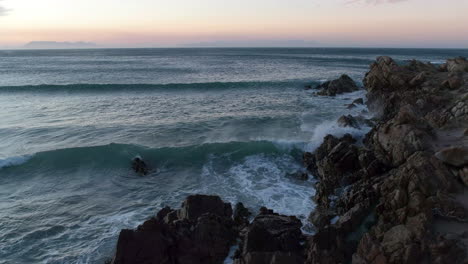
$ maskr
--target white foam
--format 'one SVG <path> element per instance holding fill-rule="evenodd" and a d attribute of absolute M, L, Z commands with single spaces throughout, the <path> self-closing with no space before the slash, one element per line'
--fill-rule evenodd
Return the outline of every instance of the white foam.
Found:
<path fill-rule="evenodd" d="M 324 137 L 330 134 L 337 137 L 341 137 L 346 134 L 350 134 L 356 138 L 360 138 L 368 132 L 372 128 L 364 126 L 359 129 L 351 127 L 340 127 L 336 121 L 327 121 L 318 125 L 313 129 L 312 133 L 312 137 L 310 142 L 306 147 L 308 151 L 313 151 L 323 143 Z"/>
<path fill-rule="evenodd" d="M 0 169 L 8 167 L 20 165 L 25 163 L 33 157 L 33 155 L 24 155 L 22 156 L 17 156 L 0 159 Z"/>
<path fill-rule="evenodd" d="M 304 221 L 315 206 L 311 198 L 315 193 L 312 182 L 298 182 L 288 177 L 287 174 L 297 172 L 304 168 L 289 155 L 275 156 L 260 154 L 246 157 L 243 161 L 234 164 L 222 171 L 217 170 L 215 166 L 216 162 L 209 162 L 204 165 L 202 172 L 202 179 L 207 193 L 215 193 L 221 196 L 225 200 L 234 203 L 240 201 L 257 211 L 259 207 L 264 206 L 281 214 L 297 216 Z"/>

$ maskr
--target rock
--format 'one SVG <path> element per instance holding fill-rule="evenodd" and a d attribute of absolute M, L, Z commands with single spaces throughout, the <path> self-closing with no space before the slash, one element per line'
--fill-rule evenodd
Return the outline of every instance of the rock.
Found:
<path fill-rule="evenodd" d="M 457 57 L 459 58 L 449 59 L 448 58 L 446 65 L 448 73 L 449 72 L 468 72 L 468 61 L 463 57 Z"/>
<path fill-rule="evenodd" d="M 466 60 L 461 58 L 452 59 L 439 68 L 427 63 L 411 61 L 406 65 L 399 65 L 389 57 L 379 57 L 365 77 L 364 84 L 367 91 L 367 106 L 377 117 L 376 124 L 363 140 L 363 145 L 356 144 L 350 137 L 338 138 L 329 135 L 315 152 L 304 155 L 304 163 L 317 178 L 315 201 L 318 209 L 310 215 L 309 219 L 317 227 L 316 234 L 311 237 L 306 247 L 307 263 L 389 263 L 468 263 L 468 239 L 462 237 L 459 230 L 468 230 L 468 211 L 463 193 L 468 185 L 468 173 L 466 137 L 445 135 L 442 131 L 462 131 L 468 121 L 468 87 L 465 82 L 468 78 L 465 67 Z M 357 127 L 363 123 L 357 117 L 343 116 L 338 121 L 340 126 Z M 457 146 L 433 153 L 440 145 L 449 145 Z M 441 227 L 437 221 L 443 221 L 450 223 Z M 331 218 L 340 215 L 336 222 Z"/>
<path fill-rule="evenodd" d="M 248 225 L 249 222 L 248 219 L 251 215 L 251 213 L 248 209 L 244 207 L 243 203 L 239 202 L 238 202 L 235 207 L 233 216 L 234 220 L 234 221 L 237 225 L 242 227 Z"/>
<path fill-rule="evenodd" d="M 363 98 L 357 98 L 359 99 L 355 99 L 352 103 L 358 105 L 363 105 L 364 103 L 364 102 Z"/>
<path fill-rule="evenodd" d="M 344 74 L 335 80 L 326 82 L 318 86 L 319 87 L 316 88 L 321 90 L 316 94 L 320 95 L 329 96 L 334 96 L 338 94 L 346 93 L 356 91 L 359 89 L 355 82 L 348 76 L 348 75 Z"/>
<path fill-rule="evenodd" d="M 373 124 L 373 122 L 372 121 L 361 116 L 356 116 L 346 115 L 342 115 L 337 121 L 338 125 L 341 127 L 351 127 L 357 129 L 361 129 L 362 126 L 372 126 Z"/>
<path fill-rule="evenodd" d="M 191 195 L 183 202 L 180 210 L 178 210 L 178 219 L 185 219 L 193 221 L 199 219 L 197 218 L 206 213 L 211 213 L 223 217 L 228 218 L 232 216 L 232 209 L 230 203 L 225 203 L 221 200 L 219 196 L 195 195 Z"/>
<path fill-rule="evenodd" d="M 148 167 L 144 161 L 141 158 L 137 157 L 132 160 L 132 169 L 137 173 L 143 175 L 147 175 L 149 171 Z"/>
<path fill-rule="evenodd" d="M 460 169 L 459 174 L 459 176 L 461 180 L 464 184 L 464 185 L 468 187 L 468 167 L 464 167 L 463 169 Z"/>
<path fill-rule="evenodd" d="M 447 89 L 452 90 L 456 90 L 463 86 L 464 82 L 463 78 L 462 78 L 459 76 L 452 76 L 454 77 L 450 77 L 446 80 L 442 82 L 441 86 Z"/>
<path fill-rule="evenodd" d="M 174 211 L 167 207 L 158 212 L 157 216 L 145 222 L 135 230 L 122 230 L 118 239 L 115 256 L 112 263 L 117 264 L 123 264 L 130 263 L 134 264 L 143 263 L 147 264 L 168 263 L 186 263 L 190 264 L 215 263 L 222 263 L 227 256 L 236 236 L 230 204 L 223 203 L 219 197 L 215 196 L 194 195 L 188 197 L 184 202 L 181 209 Z"/>
<path fill-rule="evenodd" d="M 435 156 L 440 160 L 447 164 L 457 167 L 462 167 L 468 165 L 468 147 L 448 147 L 450 148 L 445 148 L 436 153 Z"/>
<path fill-rule="evenodd" d="M 341 127 L 350 127 L 358 129 L 360 129 L 360 126 L 358 120 L 352 116 L 350 115 L 342 115 L 337 121 L 338 125 Z"/>
<path fill-rule="evenodd" d="M 311 212 L 308 219 L 316 228 L 323 228 L 330 224 L 331 219 L 336 215 L 331 211 L 332 210 L 325 208 L 320 207 L 322 206 L 317 206 L 314 211 Z"/>
<path fill-rule="evenodd" d="M 347 109 L 353 109 L 357 107 L 354 103 L 349 104 L 347 105 Z"/>
<path fill-rule="evenodd" d="M 302 243 L 304 239 L 300 228 L 302 224 L 297 218 L 293 217 L 276 214 L 270 210 L 265 208 L 262 214 L 258 215 L 247 229 L 243 237 L 239 250 L 233 263 L 240 264 L 275 263 L 304 263 L 303 254 L 303 248 Z"/>
<path fill-rule="evenodd" d="M 290 173 L 286 175 L 287 177 L 298 180 L 303 181 L 307 181 L 309 179 L 309 175 L 307 173 L 303 172 L 296 172 L 294 173 Z"/>

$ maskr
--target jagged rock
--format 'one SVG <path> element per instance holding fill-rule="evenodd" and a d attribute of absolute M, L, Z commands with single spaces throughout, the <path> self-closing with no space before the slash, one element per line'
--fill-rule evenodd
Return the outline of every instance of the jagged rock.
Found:
<path fill-rule="evenodd" d="M 298 171 L 300 172 L 288 173 L 286 176 L 290 178 L 302 181 L 307 181 L 309 179 L 309 175 L 305 172 L 302 172 Z"/>
<path fill-rule="evenodd" d="M 355 99 L 352 103 L 358 105 L 363 105 L 364 103 L 364 102 L 363 98 L 357 98 L 359 99 Z"/>
<path fill-rule="evenodd" d="M 459 58 L 449 59 L 448 58 L 446 65 L 447 71 L 452 72 L 468 72 L 468 61 L 463 57 L 457 57 Z"/>
<path fill-rule="evenodd" d="M 347 105 L 347 109 L 353 109 L 357 107 L 354 103 L 349 104 Z"/>
<path fill-rule="evenodd" d="M 302 225 L 300 221 L 296 218 L 277 214 L 270 210 L 264 208 L 261 213 L 254 219 L 245 232 L 239 249 L 234 260 L 234 264 L 263 264 L 300 263 L 304 263 L 303 254 L 303 248 L 302 243 L 304 238 L 300 229 Z"/>
<path fill-rule="evenodd" d="M 248 225 L 249 222 L 248 219 L 251 215 L 251 212 L 243 205 L 244 204 L 240 202 L 236 204 L 233 216 L 235 224 L 241 227 Z"/>
<path fill-rule="evenodd" d="M 449 61 L 438 69 L 431 64 L 411 61 L 406 65 L 399 65 L 389 57 L 379 57 L 365 77 L 364 84 L 367 91 L 367 105 L 379 118 L 377 125 L 364 137 L 364 146 L 357 146 L 354 142 L 329 136 L 325 138 L 323 144 L 314 152 L 304 156 L 304 162 L 319 180 L 316 187 L 317 212 L 311 213 L 310 220 L 316 224 L 317 232 L 308 243 L 307 254 L 307 263 L 399 263 L 464 263 L 468 255 L 466 239 L 459 235 L 453 236 L 442 229 L 443 238 L 438 238 L 435 229 L 436 219 L 458 224 L 457 228 L 468 228 L 468 212 L 465 202 L 459 201 L 456 195 L 463 191 L 468 182 L 468 167 L 464 152 L 466 139 L 459 139 L 458 152 L 445 160 L 440 152 L 435 155 L 434 149 L 450 141 L 450 145 L 455 145 L 454 139 L 438 138 L 441 128 L 458 129 L 468 123 L 468 91 L 465 59 L 458 58 Z M 358 122 L 350 116 L 343 116 L 339 121 L 342 125 L 357 127 Z M 331 216 L 340 216 L 334 224 L 330 223 Z M 356 248 L 352 239 L 360 241 Z M 353 162 L 358 165 L 354 167 L 348 166 Z M 370 229 L 362 231 L 364 226 Z M 375 220 L 367 220 L 375 216 Z"/>
<path fill-rule="evenodd" d="M 435 154 L 437 158 L 445 163 L 449 164 L 456 167 L 462 167 L 468 165 L 468 147 L 450 147 L 441 150 Z"/>
<path fill-rule="evenodd" d="M 373 122 L 372 121 L 361 116 L 356 116 L 346 115 L 342 115 L 337 121 L 337 122 L 340 127 L 350 127 L 358 129 L 361 129 L 362 126 L 372 126 L 373 124 Z"/>
<path fill-rule="evenodd" d="M 132 169 L 137 173 L 143 175 L 147 175 L 149 171 L 149 169 L 147 165 L 141 158 L 137 157 L 132 160 Z"/>
<path fill-rule="evenodd" d="M 343 73 L 338 79 L 330 81 L 328 81 L 318 86 L 317 89 L 320 89 L 320 91 L 316 93 L 319 95 L 328 96 L 334 96 L 338 94 L 346 93 L 356 91 L 359 89 L 355 82 L 347 75 Z"/>
<path fill-rule="evenodd" d="M 349 115 L 342 115 L 337 121 L 337 122 L 340 127 L 352 127 L 358 129 L 360 129 L 360 127 L 359 123 L 353 116 Z"/>
<path fill-rule="evenodd" d="M 459 176 L 461 180 L 465 185 L 466 186 L 468 187 L 468 167 L 464 167 L 463 169 L 460 169 L 459 174 Z"/>
<path fill-rule="evenodd" d="M 145 222 L 135 230 L 122 230 L 119 236 L 115 256 L 112 263 L 117 264 L 123 264 L 130 263 L 134 264 L 143 263 L 147 264 L 156 263 L 195 263 L 222 263 L 229 253 L 230 246 L 234 243 L 236 235 L 232 218 L 232 210 L 229 203 L 222 202 L 218 196 L 191 195 L 185 200 L 180 210 L 172 210 L 167 207 L 158 212 L 157 216 Z"/>

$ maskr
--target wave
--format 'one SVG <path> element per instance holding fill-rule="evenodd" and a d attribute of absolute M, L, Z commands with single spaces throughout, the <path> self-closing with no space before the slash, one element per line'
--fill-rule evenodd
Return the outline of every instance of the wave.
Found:
<path fill-rule="evenodd" d="M 303 80 L 287 80 L 283 81 L 255 81 L 233 82 L 216 82 L 194 83 L 180 83 L 158 84 L 89 84 L 85 83 L 81 84 L 74 84 L 56 85 L 48 84 L 36 85 L 14 86 L 0 86 L 0 92 L 83 92 L 104 92 L 119 91 L 152 90 L 204 90 L 214 90 L 248 88 L 278 88 L 303 87 L 307 84 L 320 84 L 318 82 Z"/>
<path fill-rule="evenodd" d="M 97 168 L 129 168 L 131 160 L 135 157 L 140 156 L 151 165 L 167 167 L 200 167 L 214 156 L 222 157 L 232 162 L 238 161 L 248 156 L 259 154 L 268 154 L 272 155 L 288 153 L 294 155 L 300 155 L 301 149 L 295 147 L 287 148 L 274 142 L 266 141 L 254 141 L 248 142 L 208 143 L 198 145 L 179 147 L 150 148 L 143 146 L 127 144 L 111 144 L 99 146 L 69 148 L 47 151 L 20 157 L 13 157 L 0 160 L 0 169 L 20 168 L 23 169 L 36 169 L 40 168 L 49 169 L 63 169 L 78 168 L 84 166 L 91 166 Z"/>
<path fill-rule="evenodd" d="M 23 156 L 17 156 L 0 159 L 0 169 L 7 167 L 10 167 L 20 165 L 27 162 L 33 155 L 25 155 Z"/>

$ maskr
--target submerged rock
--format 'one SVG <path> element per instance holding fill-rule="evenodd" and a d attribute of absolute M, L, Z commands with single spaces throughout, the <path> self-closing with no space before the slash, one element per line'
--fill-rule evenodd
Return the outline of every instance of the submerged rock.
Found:
<path fill-rule="evenodd" d="M 137 157 L 132 160 L 132 169 L 137 173 L 143 175 L 147 175 L 149 171 L 149 169 L 147 165 L 141 158 Z"/>

